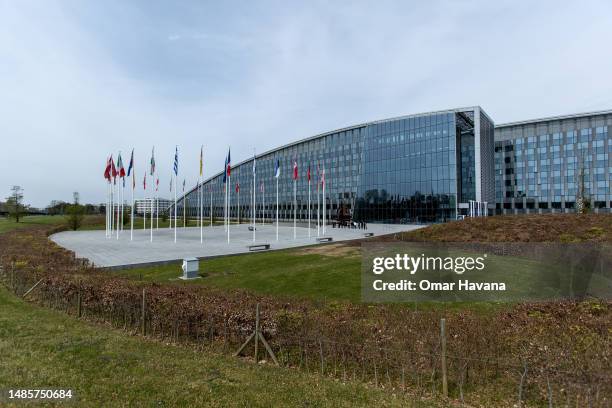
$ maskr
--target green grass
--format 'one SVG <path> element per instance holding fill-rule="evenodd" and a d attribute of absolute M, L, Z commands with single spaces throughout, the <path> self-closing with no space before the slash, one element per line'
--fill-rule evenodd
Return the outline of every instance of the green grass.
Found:
<path fill-rule="evenodd" d="M 344 384 L 293 369 L 251 364 L 241 359 L 161 343 L 127 335 L 121 332 L 91 325 L 61 313 L 31 305 L 15 297 L 4 288 L 0 289 L 0 388 L 71 388 L 76 395 L 77 406 L 309 406 L 406 406 L 410 402 L 386 390 L 374 389 L 355 383 Z"/>
<path fill-rule="evenodd" d="M 203 260 L 200 264 L 200 279 L 186 282 L 178 279 L 181 274 L 179 263 L 141 268 L 121 270 L 114 272 L 137 281 L 184 285 L 198 285 L 226 289 L 244 289 L 258 294 L 323 301 L 345 301 L 355 303 L 362 303 L 362 284 L 360 247 L 335 247 L 339 250 L 324 251 L 320 246 L 303 249 L 292 249 L 252 254 L 244 254 Z M 461 298 L 447 295 L 446 300 L 454 299 L 454 301 L 436 301 L 437 297 L 421 296 L 418 301 L 418 308 L 466 309 L 486 313 L 504 308 L 524 299 L 527 294 L 532 299 L 558 296 L 557 291 L 563 281 L 557 279 L 564 273 L 550 263 L 517 257 L 489 255 L 485 273 L 458 275 L 448 271 L 452 282 L 469 277 L 471 281 L 506 282 L 508 286 L 507 292 L 477 292 L 473 294 L 460 291 Z M 406 295 L 398 292 L 388 294 L 387 299 L 400 302 L 399 307 L 415 307 L 414 303 L 402 303 Z M 390 248 L 395 251 L 406 247 Z"/>
<path fill-rule="evenodd" d="M 7 232 L 13 230 L 23 228 L 27 228 L 36 225 L 58 225 L 65 224 L 66 220 L 65 216 L 56 216 L 38 215 L 36 216 L 27 216 L 20 219 L 19 223 L 15 223 L 14 219 L 8 218 L 0 218 L 0 233 Z"/>
<path fill-rule="evenodd" d="M 240 288 L 263 294 L 316 299 L 342 300 L 356 302 L 360 301 L 361 279 L 360 275 L 361 261 L 360 256 L 330 256 L 313 253 L 307 253 L 301 250 L 281 250 L 269 252 L 221 257 L 202 261 L 200 267 L 203 278 L 185 283 L 229 289 Z M 172 280 L 181 285 L 185 281 L 175 280 L 180 274 L 180 264 L 171 264 L 167 265 L 124 270 L 117 272 L 131 278 L 150 282 L 168 282 Z"/>

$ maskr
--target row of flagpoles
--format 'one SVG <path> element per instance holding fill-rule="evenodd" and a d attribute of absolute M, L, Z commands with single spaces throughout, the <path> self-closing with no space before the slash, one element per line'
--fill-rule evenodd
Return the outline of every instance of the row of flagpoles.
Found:
<path fill-rule="evenodd" d="M 131 199 L 130 240 L 133 240 L 135 202 L 134 193 L 136 185 L 134 162 L 134 150 L 132 150 L 127 172 L 124 167 L 120 151 L 118 155 L 116 165 L 112 153 L 107 160 L 104 175 L 107 182 L 106 219 L 106 237 L 119 239 L 119 235 L 123 230 L 125 179 L 131 177 Z M 223 178 L 224 192 L 224 225 L 228 244 L 230 241 L 231 196 L 230 192 L 231 180 L 231 149 L 225 159 Z M 157 193 L 159 188 L 159 178 L 156 171 L 154 147 L 151 155 L 149 175 L 155 180 L 155 195 L 150 200 L 150 241 L 153 242 L 154 216 L 157 230 L 159 227 L 159 202 Z M 170 190 L 174 192 L 174 205 L 170 214 L 168 229 L 174 227 L 174 242 L 177 242 L 177 182 L 179 169 L 178 156 L 178 148 L 176 146 L 173 169 L 170 182 Z M 317 236 L 325 232 L 327 208 L 324 204 L 321 220 L 320 201 L 320 187 L 325 198 L 325 169 L 320 170 L 317 165 Z M 204 242 L 203 225 L 204 200 L 203 193 L 203 145 L 200 152 L 199 177 L 197 188 L 198 208 L 198 222 L 200 229 L 200 243 Z M 293 168 L 293 235 L 297 239 L 297 182 L 299 178 L 297 161 L 294 159 Z M 253 178 L 252 209 L 252 221 L 253 243 L 256 239 L 256 156 L 254 152 L 252 174 Z M 279 180 L 281 173 L 280 162 L 277 158 L 274 175 L 276 182 L 276 240 L 279 240 Z M 306 174 L 308 185 L 308 237 L 311 237 L 311 171 L 309 165 Z M 183 227 L 186 227 L 186 211 L 185 178 L 183 184 Z M 143 199 L 143 229 L 147 230 L 147 204 Z M 213 196 L 210 188 L 210 226 L 212 227 Z M 236 192 L 240 204 L 240 185 L 236 183 Z M 146 171 L 143 178 L 143 191 L 147 188 Z M 238 221 L 240 218 L 240 208 L 238 203 Z M 265 194 L 261 194 L 264 201 Z"/>

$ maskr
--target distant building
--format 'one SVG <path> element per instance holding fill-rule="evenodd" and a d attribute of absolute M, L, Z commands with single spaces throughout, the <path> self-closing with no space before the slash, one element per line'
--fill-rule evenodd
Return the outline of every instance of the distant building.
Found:
<path fill-rule="evenodd" d="M 163 198 L 148 198 L 144 199 L 135 199 L 135 215 L 143 215 L 146 210 L 146 214 L 150 214 L 152 208 L 161 213 L 165 212 L 173 203 L 173 201 Z"/>

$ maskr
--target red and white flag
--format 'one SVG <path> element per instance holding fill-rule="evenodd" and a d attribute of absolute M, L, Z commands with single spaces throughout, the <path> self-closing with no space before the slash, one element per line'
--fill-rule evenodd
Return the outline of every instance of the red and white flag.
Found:
<path fill-rule="evenodd" d="M 144 173 L 143 184 L 143 189 L 146 190 L 146 172 Z"/>
<path fill-rule="evenodd" d="M 107 159 L 105 170 L 104 173 L 104 177 L 109 183 L 111 180 L 111 170 L 112 164 L 111 166 L 112 160 L 112 156 Z"/>
<path fill-rule="evenodd" d="M 294 161 L 293 170 L 293 179 L 296 180 L 298 179 L 298 168 L 297 161 Z"/>

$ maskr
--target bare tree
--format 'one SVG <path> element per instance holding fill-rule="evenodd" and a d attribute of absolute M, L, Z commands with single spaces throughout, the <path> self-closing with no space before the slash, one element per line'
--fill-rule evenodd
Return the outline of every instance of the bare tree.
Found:
<path fill-rule="evenodd" d="M 10 216 L 14 218 L 18 223 L 24 212 L 24 208 L 22 203 L 24 195 L 23 194 L 23 190 L 20 186 L 14 185 L 11 189 L 12 193 L 7 199 L 6 203 Z"/>
<path fill-rule="evenodd" d="M 578 189 L 576 199 L 576 212 L 579 214 L 583 214 L 588 212 L 590 205 L 590 200 L 586 194 L 585 183 L 585 164 L 584 155 L 581 153 L 580 158 L 578 180 Z"/>

